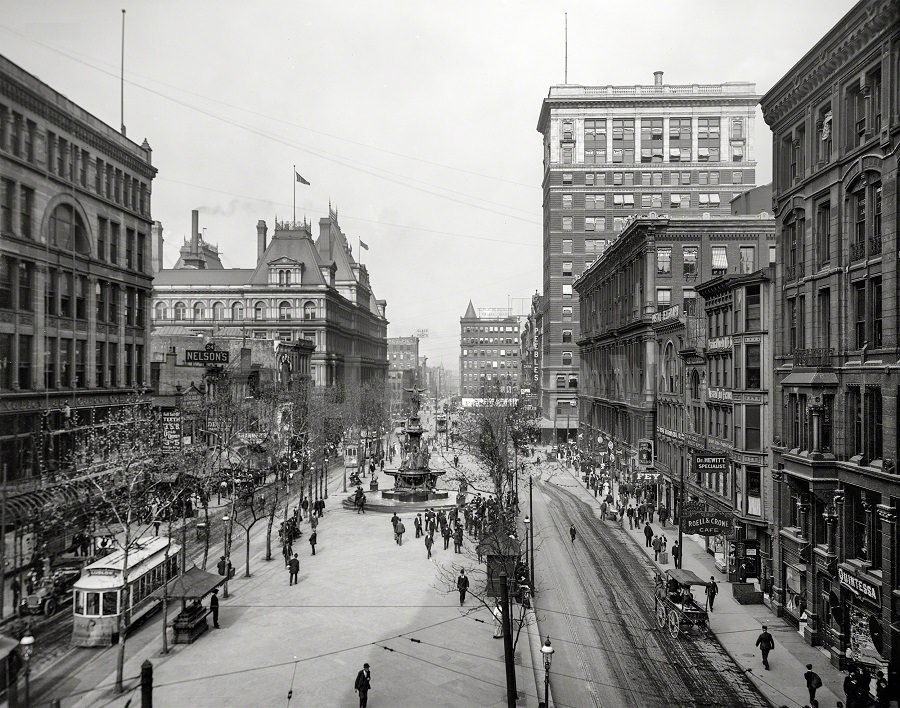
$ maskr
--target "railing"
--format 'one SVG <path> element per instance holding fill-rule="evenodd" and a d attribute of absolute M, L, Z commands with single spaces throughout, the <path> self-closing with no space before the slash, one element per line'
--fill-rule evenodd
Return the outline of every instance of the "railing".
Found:
<path fill-rule="evenodd" d="M 880 235 L 879 236 L 875 236 L 869 239 L 869 255 L 872 256 L 876 255 L 880 255 L 882 251 L 882 239 Z"/>
<path fill-rule="evenodd" d="M 850 243 L 850 260 L 855 261 L 864 259 L 866 256 L 866 246 L 865 242 L 861 242 L 857 243 Z"/>
<path fill-rule="evenodd" d="M 796 349 L 793 353 L 793 360 L 794 366 L 801 367 L 828 367 L 832 366 L 832 359 L 834 352 L 834 348 L 814 348 L 812 349 Z"/>

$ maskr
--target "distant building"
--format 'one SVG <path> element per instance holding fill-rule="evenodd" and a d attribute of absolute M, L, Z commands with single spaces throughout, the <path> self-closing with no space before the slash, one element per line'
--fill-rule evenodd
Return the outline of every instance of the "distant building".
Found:
<path fill-rule="evenodd" d="M 387 347 L 389 367 L 388 372 L 388 383 L 390 396 L 391 410 L 393 414 L 402 414 L 409 410 L 409 406 L 411 402 L 411 394 L 409 390 L 416 386 L 419 375 L 419 337 L 398 337 L 388 338 Z"/>
<path fill-rule="evenodd" d="M 20 555 L 32 540 L 31 527 L 47 504 L 53 506 L 67 518 L 67 524 L 42 529 L 53 554 L 66 547 L 83 520 L 79 511 L 93 484 L 64 482 L 57 474 L 69 470 L 76 430 L 101 423 L 133 394 L 146 389 L 149 338 L 151 187 L 156 171 L 148 141 L 137 144 L 8 59 L 0 55 L 0 466 L 4 483 L 4 522 L 20 541 L 7 546 L 16 556 L 4 558 L 6 570 L 31 560 Z"/>
<path fill-rule="evenodd" d="M 526 404 L 536 417 L 539 417 L 540 393 L 541 389 L 540 362 L 541 351 L 540 347 L 541 337 L 540 323 L 543 306 L 543 297 L 536 291 L 532 298 L 530 311 L 525 318 L 521 334 L 520 353 L 521 370 L 520 375 L 520 386 L 521 392 L 526 398 Z"/>
<path fill-rule="evenodd" d="M 542 103 L 537 129 L 543 136 L 543 203 L 544 207 L 543 272 L 545 307 L 542 325 L 541 390 L 542 429 L 545 439 L 574 439 L 579 420 L 577 407 L 579 359 L 573 343 L 581 337 L 577 298 L 572 284 L 624 229 L 628 218 L 634 215 L 712 217 L 728 213 L 732 196 L 755 184 L 754 125 L 758 97 L 753 83 L 664 85 L 662 72 L 655 72 L 653 85 L 605 86 L 553 85 Z"/>
<path fill-rule="evenodd" d="M 773 407 L 775 512 L 771 602 L 776 611 L 801 630 L 807 642 L 827 649 L 835 666 L 866 666 L 870 670 L 900 670 L 900 545 L 897 524 L 900 489 L 897 404 L 900 387 L 898 312 L 898 157 L 900 153 L 900 5 L 894 0 L 858 2 L 763 98 L 760 105 L 774 136 L 773 188 L 779 256 L 775 282 L 775 316 L 780 334 L 775 343 Z"/>
<path fill-rule="evenodd" d="M 460 386 L 459 391 L 463 406 L 471 405 L 481 398 L 517 397 L 520 377 L 519 348 L 519 320 L 506 309 L 484 309 L 477 312 L 470 300 L 466 312 L 460 320 Z"/>
<path fill-rule="evenodd" d="M 737 216 L 744 215 L 742 216 L 765 214 L 769 215 L 773 214 L 772 190 L 772 184 L 770 183 L 765 185 L 761 185 L 735 195 L 730 202 L 731 214 Z"/>
<path fill-rule="evenodd" d="M 267 241 L 267 227 L 264 221 L 257 222 L 257 262 L 254 268 L 220 269 L 218 254 L 201 241 L 196 216 L 193 221 L 191 237 L 179 260 L 183 267 L 161 270 L 153 283 L 153 325 L 162 334 L 196 333 L 216 337 L 289 341 L 307 340 L 316 345 L 311 364 L 311 378 L 316 385 L 326 386 L 374 381 L 386 382 L 388 368 L 386 302 L 375 298 L 366 267 L 354 260 L 347 240 L 340 228 L 336 212 L 329 209 L 329 216 L 319 220 L 319 235 L 314 241 L 309 223 L 276 223 L 271 241 Z"/>

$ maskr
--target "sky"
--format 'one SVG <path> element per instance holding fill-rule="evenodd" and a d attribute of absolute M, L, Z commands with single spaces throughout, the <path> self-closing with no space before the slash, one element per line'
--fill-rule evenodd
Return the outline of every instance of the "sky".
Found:
<path fill-rule="evenodd" d="M 255 267 L 257 220 L 291 219 L 296 185 L 296 216 L 313 222 L 314 236 L 331 203 L 358 260 L 360 239 L 370 247 L 362 253 L 376 297 L 387 300 L 388 336 L 407 336 L 426 329 L 419 352 L 455 371 L 458 366 L 460 320 L 470 299 L 476 307 L 509 307 L 525 313 L 533 293 L 542 288 L 542 147 L 536 119 L 550 86 L 565 83 L 566 12 L 568 16 L 568 84 L 651 84 L 656 69 L 672 84 L 751 81 L 762 96 L 855 4 L 846 0 L 652 0 L 623 2 L 528 0 L 428 0 L 336 1 L 156 0 L 149 2 L 82 0 L 0 0 L 0 52 L 111 126 L 120 126 L 121 9 L 125 8 L 124 121 L 129 139 L 150 142 L 158 175 L 153 183 L 152 217 L 164 226 L 166 267 L 173 265 L 196 208 L 206 240 L 219 246 L 225 267 Z M 771 180 L 771 135 L 759 111 L 755 137 L 758 184 Z M 294 183 L 293 166 L 311 185 Z"/>

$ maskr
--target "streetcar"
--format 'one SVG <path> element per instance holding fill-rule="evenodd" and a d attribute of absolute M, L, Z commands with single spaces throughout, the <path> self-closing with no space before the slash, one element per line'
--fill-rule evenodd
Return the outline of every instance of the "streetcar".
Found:
<path fill-rule="evenodd" d="M 182 547 L 163 536 L 139 538 L 129 550 L 127 574 L 123 573 L 125 556 L 124 549 L 116 550 L 84 568 L 81 577 L 73 586 L 73 610 L 74 616 L 72 642 L 76 647 L 109 646 L 118 641 L 118 631 L 125 631 L 140 619 L 156 609 L 162 600 L 152 593 L 180 575 Z"/>
<path fill-rule="evenodd" d="M 359 446 L 354 442 L 352 443 L 346 443 L 344 446 L 344 452 L 343 456 L 344 462 L 344 467 L 348 470 L 352 470 L 356 471 L 358 469 L 359 457 Z"/>
<path fill-rule="evenodd" d="M 694 599 L 691 586 L 706 586 L 706 582 L 690 570 L 676 569 L 667 569 L 661 574 L 657 573 L 655 587 L 655 611 L 657 623 L 660 630 L 667 630 L 673 638 L 678 638 L 679 634 L 706 636 L 710 630 L 707 610 Z"/>
<path fill-rule="evenodd" d="M 440 415 L 436 417 L 436 434 L 446 434 L 447 430 L 447 417 Z"/>

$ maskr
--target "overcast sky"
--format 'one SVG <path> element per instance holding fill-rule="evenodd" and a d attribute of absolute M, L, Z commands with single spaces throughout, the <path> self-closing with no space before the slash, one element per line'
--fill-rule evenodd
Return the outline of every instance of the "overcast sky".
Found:
<path fill-rule="evenodd" d="M 120 125 L 119 70 L 122 8 L 127 9 L 125 37 L 125 122 L 130 139 L 149 141 L 159 173 L 153 184 L 152 216 L 164 225 L 167 267 L 173 265 L 183 237 L 189 235 L 191 210 L 199 207 L 207 241 L 218 244 L 226 268 L 255 266 L 257 221 L 292 218 L 293 164 L 312 186 L 296 185 L 297 215 L 316 223 L 332 203 L 358 257 L 357 238 L 371 246 L 361 254 L 377 297 L 388 300 L 389 336 L 406 336 L 423 327 L 430 331 L 420 351 L 456 370 L 460 320 L 470 297 L 477 307 L 527 307 L 531 294 L 541 287 L 541 138 L 535 124 L 550 85 L 564 83 L 564 12 L 568 12 L 568 82 L 575 84 L 648 84 L 661 69 L 666 83 L 752 81 L 762 95 L 855 4 L 846 0 L 714 0 L 631 2 L 510 2 L 491 0 L 345 2 L 190 0 L 116 3 L 80 0 L 7 0 L 0 21 L 0 52 L 113 127 Z M 759 114 L 756 133 L 757 183 L 771 179 L 771 134 Z"/>

